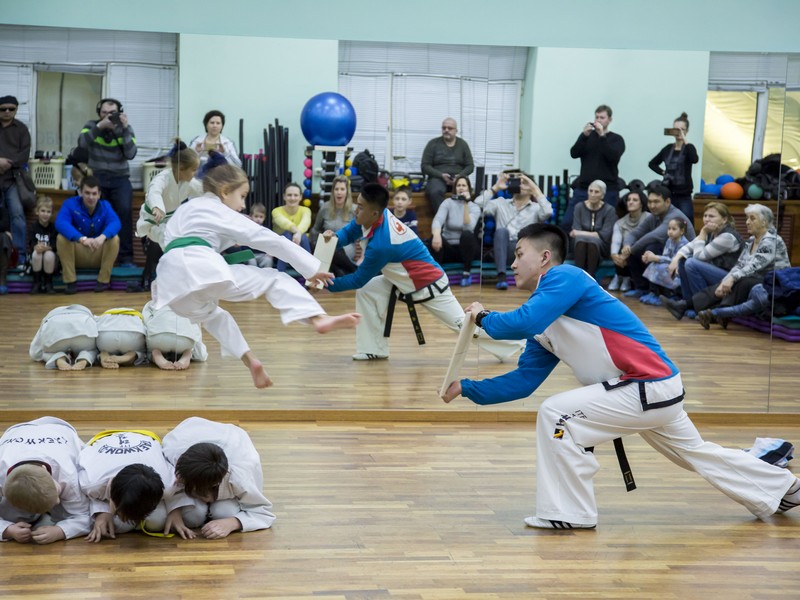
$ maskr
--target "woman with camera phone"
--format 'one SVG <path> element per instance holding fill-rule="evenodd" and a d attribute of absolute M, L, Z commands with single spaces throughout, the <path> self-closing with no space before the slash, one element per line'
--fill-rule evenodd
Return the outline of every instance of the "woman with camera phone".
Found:
<path fill-rule="evenodd" d="M 693 188 L 692 167 L 699 160 L 696 148 L 693 144 L 687 143 L 686 138 L 689 127 L 688 115 L 684 112 L 673 122 L 673 128 L 664 128 L 664 134 L 675 137 L 675 141 L 666 145 L 648 164 L 651 170 L 664 177 L 662 183 L 670 189 L 672 196 L 672 204 L 680 210 L 693 222 L 694 218 L 692 195 Z"/>
<path fill-rule="evenodd" d="M 455 193 L 452 197 L 445 199 L 438 209 L 431 226 L 432 235 L 431 246 L 433 258 L 441 265 L 447 262 L 463 262 L 461 287 L 471 286 L 471 266 L 479 251 L 479 246 L 475 231 L 482 210 L 472 200 L 473 191 L 471 183 L 466 176 L 458 176 L 455 181 L 453 187 Z"/>

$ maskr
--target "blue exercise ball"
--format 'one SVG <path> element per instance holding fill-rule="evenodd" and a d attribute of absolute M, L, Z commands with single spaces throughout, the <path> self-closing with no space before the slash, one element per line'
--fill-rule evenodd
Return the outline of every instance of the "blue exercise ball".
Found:
<path fill-rule="evenodd" d="M 717 177 L 715 183 L 720 186 L 727 184 L 726 183 L 734 182 L 735 181 L 735 177 L 729 174 L 724 174 Z"/>
<path fill-rule="evenodd" d="M 718 198 L 721 197 L 721 191 L 722 185 L 718 184 L 710 184 L 706 187 L 708 188 L 707 194 L 708 193 L 712 194 Z"/>
<path fill-rule="evenodd" d="M 356 129 L 356 115 L 355 110 L 349 100 L 340 94 L 333 92 L 324 92 L 314 96 L 305 104 L 300 117 L 301 130 L 309 144 L 317 146 L 346 146 L 352 138 Z"/>

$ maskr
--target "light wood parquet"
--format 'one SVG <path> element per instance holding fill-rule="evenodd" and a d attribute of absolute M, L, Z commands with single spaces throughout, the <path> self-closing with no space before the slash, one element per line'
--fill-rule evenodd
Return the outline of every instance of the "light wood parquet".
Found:
<path fill-rule="evenodd" d="M 41 547 L 0 543 L 0 588 L 5 598 L 94 598 L 235 599 L 239 598 L 373 600 L 591 599 L 792 598 L 800 580 L 800 513 L 759 521 L 693 473 L 685 472 L 657 454 L 637 436 L 627 438 L 626 446 L 639 489 L 626 494 L 610 443 L 595 450 L 602 467 L 595 481 L 601 521 L 595 531 L 552 532 L 526 528 L 521 520 L 532 512 L 535 492 L 535 437 L 532 425 L 523 423 L 243 422 L 262 456 L 266 494 L 278 519 L 271 530 L 233 535 L 220 541 L 149 538 L 135 532 L 93 545 L 81 539 Z M 707 440 L 747 448 L 762 431 L 755 427 L 705 427 Z M 109 422 L 80 422 L 79 431 L 85 440 Z M 777 427 L 770 434 L 800 440 L 800 427 Z M 158 434 L 166 433 L 175 423 L 165 421 L 152 426 Z M 136 421 L 117 420 L 119 427 L 138 425 Z"/>
<path fill-rule="evenodd" d="M 195 363 L 185 372 L 167 372 L 150 365 L 113 371 L 96 367 L 79 373 L 50 371 L 28 358 L 28 346 L 43 316 L 54 306 L 80 302 L 97 313 L 112 307 L 127 306 L 142 308 L 148 295 L 109 292 L 74 295 L 0 296 L 0 410 L 20 415 L 59 411 L 72 416 L 83 411 L 177 411 L 187 415 L 199 411 L 289 411 L 298 415 L 305 411 L 420 411 L 442 413 L 429 417 L 438 419 L 457 412 L 460 420 L 473 413 L 477 419 L 514 418 L 514 413 L 532 413 L 542 398 L 577 385 L 569 370 L 561 365 L 532 398 L 493 407 L 477 407 L 465 401 L 444 407 L 436 395 L 456 337 L 423 309 L 419 310 L 427 343 L 418 347 L 403 307 L 398 307 L 391 339 L 391 360 L 367 363 L 352 361 L 355 343 L 353 331 L 338 331 L 321 337 L 300 323 L 283 327 L 276 312 L 263 301 L 227 305 L 241 326 L 255 353 L 262 358 L 276 385 L 268 390 L 256 391 L 240 361 L 221 358 L 217 341 L 205 335 L 210 355 L 208 363 Z M 687 391 L 687 409 L 697 412 L 800 412 L 796 391 L 800 347 L 733 324 L 727 332 L 715 325 L 707 332 L 692 320 L 675 321 L 666 310 L 623 299 L 643 319 L 681 370 Z M 479 299 L 489 308 L 507 310 L 520 304 L 527 296 L 514 288 L 499 293 L 490 285 L 454 289 L 463 305 Z M 463 369 L 466 377 L 492 377 L 513 369 L 513 364 L 500 364 L 489 354 L 473 349 Z M 353 293 L 335 294 L 320 294 L 320 301 L 331 314 L 354 310 Z"/>

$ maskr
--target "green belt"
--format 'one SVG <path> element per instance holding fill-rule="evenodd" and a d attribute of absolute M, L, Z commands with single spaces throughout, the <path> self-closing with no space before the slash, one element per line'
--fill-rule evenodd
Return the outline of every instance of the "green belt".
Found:
<path fill-rule="evenodd" d="M 164 248 L 164 254 L 173 249 L 182 248 L 192 246 L 203 246 L 212 248 L 211 244 L 199 237 L 193 236 L 188 236 L 175 239 Z M 230 265 L 244 263 L 251 259 L 255 258 L 253 251 L 248 249 L 232 253 L 226 255 L 222 255 L 224 260 Z"/>

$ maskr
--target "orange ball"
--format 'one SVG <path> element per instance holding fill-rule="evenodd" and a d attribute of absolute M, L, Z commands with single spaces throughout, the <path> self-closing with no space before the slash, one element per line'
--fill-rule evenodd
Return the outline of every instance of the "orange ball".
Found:
<path fill-rule="evenodd" d="M 738 183 L 734 182 L 730 182 L 723 185 L 720 192 L 723 199 L 734 200 L 738 200 L 744 197 L 744 190 L 742 186 Z"/>

